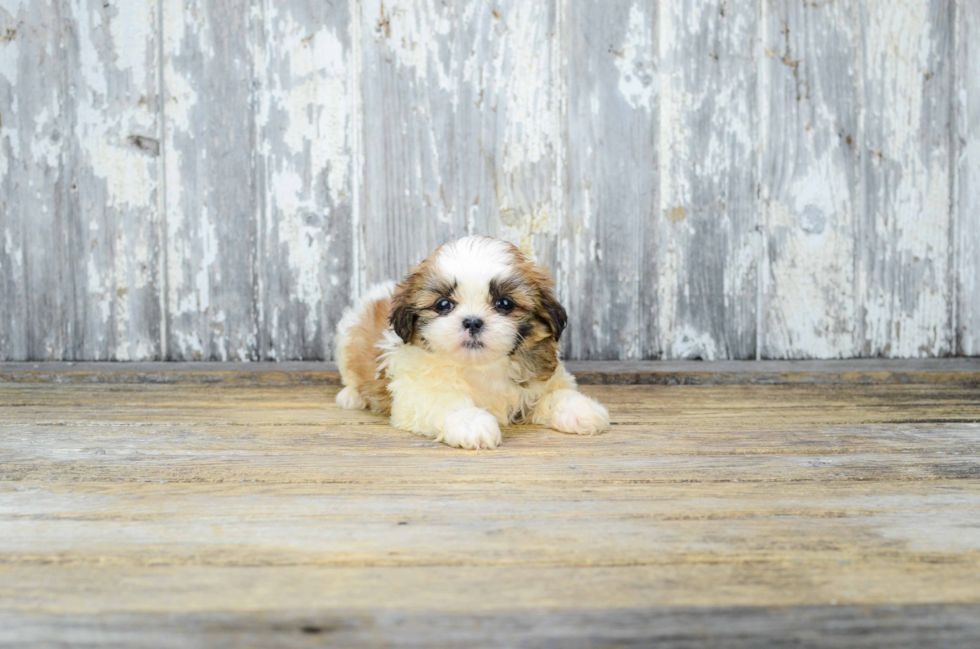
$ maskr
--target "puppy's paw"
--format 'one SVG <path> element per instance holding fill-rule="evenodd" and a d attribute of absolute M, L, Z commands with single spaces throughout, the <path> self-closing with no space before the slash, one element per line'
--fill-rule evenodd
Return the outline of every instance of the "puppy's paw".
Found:
<path fill-rule="evenodd" d="M 445 430 L 438 440 L 452 447 L 468 449 L 494 449 L 501 443 L 502 436 L 497 420 L 488 411 L 473 407 L 460 410 L 447 416 Z"/>
<path fill-rule="evenodd" d="M 570 391 L 565 394 L 555 403 L 551 419 L 551 427 L 561 432 L 588 435 L 604 432 L 610 428 L 609 415 L 607 409 L 596 401 L 577 392 Z"/>
<path fill-rule="evenodd" d="M 367 409 L 367 404 L 357 390 L 352 386 L 347 386 L 340 391 L 336 397 L 336 403 L 338 407 L 345 409 Z"/>

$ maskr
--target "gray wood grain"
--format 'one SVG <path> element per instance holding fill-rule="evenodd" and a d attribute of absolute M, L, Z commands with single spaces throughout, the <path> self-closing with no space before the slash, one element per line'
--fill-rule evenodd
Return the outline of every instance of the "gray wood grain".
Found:
<path fill-rule="evenodd" d="M 442 242 L 474 232 L 510 239 L 552 271 L 571 317 L 564 350 L 571 359 L 921 357 L 980 353 L 980 98 L 976 3 L 949 0 L 797 3 L 786 0 L 547 2 L 432 0 L 330 2 L 253 0 L 10 0 L 0 7 L 0 359 L 151 360 L 329 359 L 334 327 L 344 307 L 374 282 L 398 277 Z"/>
<path fill-rule="evenodd" d="M 458 1 L 456 79 L 454 165 L 457 207 L 466 234 L 488 234 L 510 241 L 559 276 L 558 244 L 562 215 L 558 161 L 562 144 L 560 117 L 561 89 L 558 68 L 560 59 L 556 1 L 527 3 L 517 0 L 489 3 L 479 0 Z"/>
<path fill-rule="evenodd" d="M 956 224 L 953 245 L 956 264 L 951 270 L 956 281 L 957 337 L 956 354 L 980 355 L 980 4 L 966 0 L 960 0 L 956 5 L 956 85 L 953 99 L 956 117 L 954 143 L 956 155 L 952 172 L 956 174 L 953 195 Z"/>
<path fill-rule="evenodd" d="M 256 248 L 258 317 L 257 352 L 261 358 L 274 360 L 331 358 L 332 335 L 350 296 L 352 276 L 353 137 L 354 88 L 351 76 L 352 57 L 350 36 L 351 18 L 348 3 L 275 2 L 264 0 L 257 4 L 253 58 L 255 70 L 257 140 L 255 155 L 258 218 Z"/>
<path fill-rule="evenodd" d="M 761 356 L 765 358 L 829 358 L 853 356 L 858 351 L 856 322 L 859 305 L 855 273 L 856 236 L 861 207 L 860 138 L 860 20 L 855 3 L 804 3 L 782 0 L 768 0 L 764 5 L 760 83 L 762 87 L 759 124 L 762 149 L 760 184 L 766 239 L 760 274 L 762 292 L 760 319 Z"/>
<path fill-rule="evenodd" d="M 164 146 L 166 172 L 167 356 L 173 360 L 246 360 L 258 358 L 258 326 L 256 247 L 258 222 L 257 191 L 253 173 L 255 154 L 256 126 L 253 85 L 254 68 L 249 7 L 235 0 L 163 0 L 163 69 L 166 128 Z"/>
<path fill-rule="evenodd" d="M 730 0 L 706 3 L 696 0 L 661 3 L 660 22 L 661 54 L 659 139 L 660 155 L 660 226 L 655 247 L 647 252 L 658 256 L 658 326 L 666 358 L 755 358 L 757 351 L 757 270 L 761 241 L 761 222 L 756 192 L 756 142 L 759 3 L 748 0 Z"/>
<path fill-rule="evenodd" d="M 953 10 L 949 0 L 872 1 L 861 5 L 864 122 L 861 140 L 863 207 L 857 242 L 862 356 L 921 356 L 945 354 L 952 351 L 952 289 L 949 248 L 950 226 L 950 129 L 953 49 Z"/>
<path fill-rule="evenodd" d="M 325 404 L 337 387 L 253 384 L 249 364 L 205 364 L 245 370 L 240 383 L 165 385 L 3 384 L 0 394 L 0 645 L 213 646 L 316 644 L 518 645 L 817 646 L 900 646 L 911 638 L 926 646 L 968 646 L 976 641 L 980 536 L 980 404 L 977 387 L 947 385 L 589 386 L 584 390 L 609 404 L 615 424 L 604 436 L 563 436 L 531 426 L 507 429 L 504 447 L 485 454 L 465 453 L 391 429 L 382 418 Z M 771 367 L 977 366 L 978 360 L 873 361 L 766 362 Z"/>
<path fill-rule="evenodd" d="M 20 614 L 0 613 L 0 646 L 62 647 L 66 643 L 79 647 L 172 647 L 176 649 L 254 646 L 305 647 L 318 643 L 350 647 L 536 647 L 654 646 L 670 649 L 692 649 L 698 647 L 741 649 L 764 647 L 800 649 L 882 647 L 917 649 L 923 646 L 940 646 L 951 649 L 972 649 L 980 639 L 980 606 L 969 604 L 930 605 L 741 607 L 667 607 L 552 610 L 503 610 L 492 613 L 450 613 L 426 610 L 384 611 L 315 610 L 250 614 L 208 612 L 162 615 L 147 613 L 92 615 L 37 613 Z"/>
<path fill-rule="evenodd" d="M 569 2 L 562 44 L 567 62 L 567 134 L 565 200 L 566 214 L 562 230 L 563 289 L 571 315 L 566 351 L 571 357 L 586 359 L 631 359 L 661 356 L 661 344 L 656 330 L 646 325 L 656 314 L 658 277 L 654 260 L 648 249 L 658 238 L 659 188 L 658 175 L 657 120 L 659 99 L 657 5 L 627 0 L 612 2 Z"/>
<path fill-rule="evenodd" d="M 461 42 L 456 38 L 459 6 L 454 2 L 428 0 L 364 0 L 360 26 L 362 58 L 361 78 L 363 97 L 363 179 L 358 240 L 364 286 L 404 276 L 409 265 L 418 263 L 439 244 L 466 234 L 458 203 L 454 152 L 456 136 L 454 106 L 457 96 L 456 78 Z"/>
<path fill-rule="evenodd" d="M 24 0 L 0 6 L 0 199 L 0 357 L 15 359 L 72 359 L 75 337 L 75 279 L 72 272 L 73 231 L 70 209 L 73 202 L 69 160 L 70 117 L 73 99 L 68 87 L 69 65 L 66 54 L 65 17 L 60 2 Z"/>
<path fill-rule="evenodd" d="M 72 279 L 75 314 L 71 325 L 73 336 L 68 358 L 118 360 L 160 358 L 161 308 L 158 271 L 160 219 L 158 204 L 161 185 L 158 73 L 158 0 L 137 0 L 114 4 L 96 0 L 63 3 L 69 101 L 65 106 L 68 123 L 66 173 L 70 181 L 68 213 L 71 247 L 68 271 Z"/>
<path fill-rule="evenodd" d="M 467 234 L 490 234 L 512 241 L 544 265 L 555 268 L 559 213 L 554 185 L 558 132 L 552 39 L 556 28 L 554 3 L 497 3 L 492 6 L 477 0 L 451 2 L 364 2 L 361 19 L 364 170 L 357 247 L 362 256 L 359 284 L 363 287 L 387 279 L 397 279 L 440 244 Z"/>

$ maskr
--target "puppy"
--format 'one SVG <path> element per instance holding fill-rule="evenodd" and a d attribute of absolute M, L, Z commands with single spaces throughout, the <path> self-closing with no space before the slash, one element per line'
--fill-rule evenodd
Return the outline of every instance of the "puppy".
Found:
<path fill-rule="evenodd" d="M 340 408 L 367 409 L 390 417 L 391 425 L 463 449 L 493 449 L 501 443 L 500 426 L 525 422 L 548 426 L 562 432 L 591 435 L 609 429 L 607 408 L 577 391 L 575 380 L 560 361 L 558 341 L 566 324 L 566 312 L 554 296 L 553 283 L 546 271 L 530 262 L 513 244 L 487 237 L 471 236 L 441 246 L 398 284 L 390 283 L 373 287 L 359 303 L 345 312 L 336 335 L 336 356 L 344 385 L 336 400 Z"/>

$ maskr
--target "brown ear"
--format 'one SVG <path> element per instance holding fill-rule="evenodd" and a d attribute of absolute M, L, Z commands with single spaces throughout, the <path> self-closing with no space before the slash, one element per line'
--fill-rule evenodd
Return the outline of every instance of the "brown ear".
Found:
<path fill-rule="evenodd" d="M 392 303 L 389 321 L 395 332 L 405 343 L 410 343 L 414 337 L 418 318 L 418 310 L 412 303 L 416 275 L 412 274 L 400 283 L 396 288 L 392 298 Z"/>
<path fill-rule="evenodd" d="M 567 323 L 567 315 L 565 310 L 555 297 L 553 281 L 546 270 L 530 261 L 514 247 L 513 253 L 517 261 L 517 266 L 524 279 L 535 288 L 538 296 L 538 307 L 535 314 L 538 319 L 547 325 L 554 340 L 559 341 Z"/>
<path fill-rule="evenodd" d="M 567 323 L 567 315 L 565 310 L 555 297 L 553 291 L 550 287 L 546 287 L 541 291 L 540 298 L 540 307 L 539 316 L 549 327 L 555 341 L 560 340 L 561 335 L 565 328 Z"/>

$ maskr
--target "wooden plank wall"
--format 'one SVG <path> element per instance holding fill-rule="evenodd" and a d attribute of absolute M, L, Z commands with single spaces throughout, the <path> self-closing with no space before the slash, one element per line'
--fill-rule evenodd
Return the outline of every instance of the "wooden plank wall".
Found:
<path fill-rule="evenodd" d="M 957 298 L 952 304 L 956 312 L 956 352 L 965 355 L 980 355 L 980 4 L 967 2 L 956 8 L 956 73 L 954 77 L 954 100 L 955 128 L 953 140 L 954 209 L 953 214 L 955 228 L 952 240 L 955 260 L 954 273 Z"/>
<path fill-rule="evenodd" d="M 564 352 L 579 359 L 907 357 L 980 354 L 980 40 L 980 11 L 973 0 L 602 0 L 334 0 L 1 0 L 0 5 L 0 360 L 249 360 L 330 359 L 332 332 L 344 305 L 374 282 L 397 276 L 440 242 L 472 232 L 511 239 L 552 269 L 571 318 Z"/>

